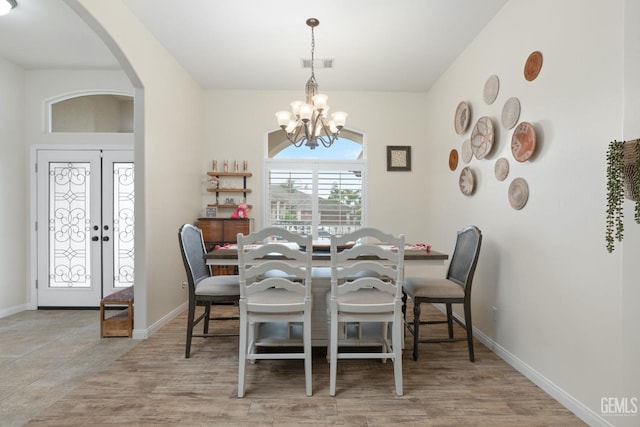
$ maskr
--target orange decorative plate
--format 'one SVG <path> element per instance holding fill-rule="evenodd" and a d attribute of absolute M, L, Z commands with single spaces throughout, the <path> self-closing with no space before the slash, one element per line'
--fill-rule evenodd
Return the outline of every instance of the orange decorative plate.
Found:
<path fill-rule="evenodd" d="M 542 54 L 538 51 L 533 51 L 529 56 L 525 64 L 524 71 L 524 76 L 527 81 L 532 81 L 536 79 L 541 69 L 542 65 Z"/>
<path fill-rule="evenodd" d="M 528 122 L 521 122 L 514 130 L 511 143 L 511 149 L 514 159 L 520 162 L 524 162 L 530 159 L 534 153 L 536 148 L 536 135 L 535 130 L 532 124 Z"/>
<path fill-rule="evenodd" d="M 454 149 L 450 151 L 449 160 L 449 166 L 450 170 L 454 171 L 457 167 L 459 158 L 458 153 L 456 149 Z"/>

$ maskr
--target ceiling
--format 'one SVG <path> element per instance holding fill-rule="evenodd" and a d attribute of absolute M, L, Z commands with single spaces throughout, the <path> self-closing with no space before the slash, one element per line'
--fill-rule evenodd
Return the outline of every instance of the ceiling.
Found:
<path fill-rule="evenodd" d="M 311 57 L 311 31 L 304 21 L 312 16 L 320 20 L 320 24 L 315 30 L 315 59 L 334 59 L 334 69 L 316 68 L 315 74 L 321 90 L 390 91 L 427 91 L 508 0 L 328 0 L 318 1 L 296 0 L 121 0 L 200 84 L 207 89 L 302 90 L 311 70 L 302 68 L 302 60 Z M 111 69 L 120 67 L 104 44 L 63 0 L 18 0 L 18 6 L 9 14 L 0 18 L 0 56 L 26 69 Z"/>

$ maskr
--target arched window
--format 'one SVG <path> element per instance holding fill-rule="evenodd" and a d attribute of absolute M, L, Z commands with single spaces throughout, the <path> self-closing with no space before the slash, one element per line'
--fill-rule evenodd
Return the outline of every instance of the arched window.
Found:
<path fill-rule="evenodd" d="M 265 187 L 264 192 L 266 196 L 264 226 L 278 226 L 301 233 L 312 233 L 315 240 L 326 238 L 333 234 L 339 235 L 352 231 L 365 225 L 366 211 L 366 193 L 365 188 L 367 171 L 363 153 L 363 134 L 344 129 L 338 140 L 329 148 L 320 146 L 313 150 L 303 146 L 297 148 L 292 145 L 281 130 L 270 133 L 268 137 L 268 148 L 269 158 L 265 160 Z"/>
<path fill-rule="evenodd" d="M 133 97 L 128 95 L 99 93 L 97 94 L 85 94 L 69 96 L 49 102 L 49 132 L 94 132 L 117 133 L 133 133 Z"/>

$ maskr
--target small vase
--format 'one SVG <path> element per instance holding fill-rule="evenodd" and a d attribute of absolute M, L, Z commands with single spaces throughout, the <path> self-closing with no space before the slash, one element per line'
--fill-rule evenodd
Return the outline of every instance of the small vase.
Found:
<path fill-rule="evenodd" d="M 638 201 L 638 190 L 636 187 L 637 177 L 639 172 L 637 166 L 637 156 L 636 146 L 640 140 L 632 140 L 624 142 L 623 153 L 623 167 L 624 189 L 624 193 L 626 198 L 634 201 Z"/>

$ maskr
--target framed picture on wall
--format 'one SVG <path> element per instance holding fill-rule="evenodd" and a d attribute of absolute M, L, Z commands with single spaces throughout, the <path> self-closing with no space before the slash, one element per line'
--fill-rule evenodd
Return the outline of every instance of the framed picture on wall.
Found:
<path fill-rule="evenodd" d="M 208 206 L 205 209 L 205 217 L 208 218 L 216 218 L 217 214 L 217 209 L 216 207 Z"/>
<path fill-rule="evenodd" d="M 387 146 L 387 171 L 411 171 L 411 146 Z"/>

